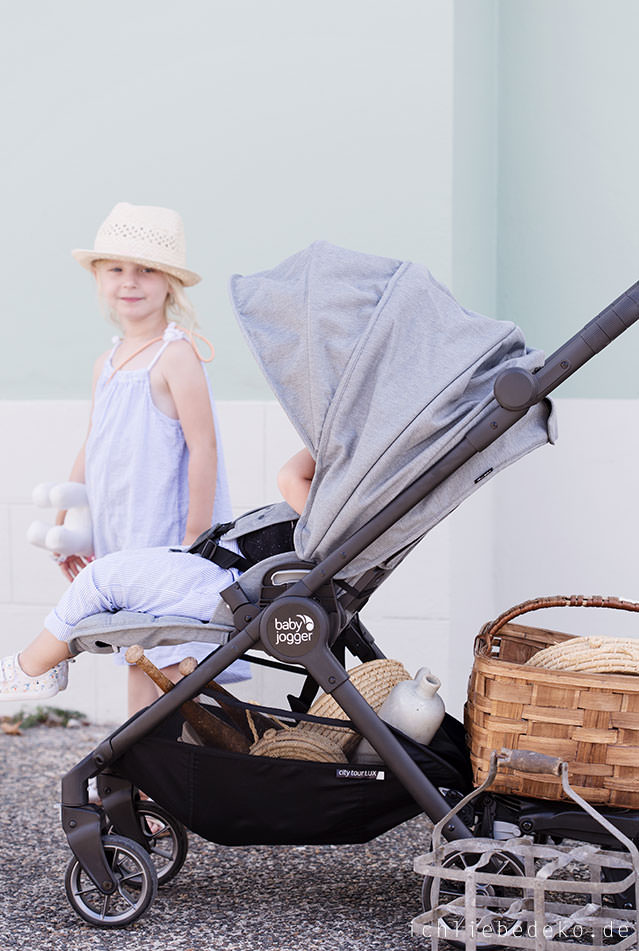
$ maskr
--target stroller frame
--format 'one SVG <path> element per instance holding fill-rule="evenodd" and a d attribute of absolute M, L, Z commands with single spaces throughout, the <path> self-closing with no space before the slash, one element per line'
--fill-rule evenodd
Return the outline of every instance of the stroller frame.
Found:
<path fill-rule="evenodd" d="M 103 836 L 106 812 L 123 843 L 122 836 L 149 851 L 135 811 L 135 794 L 132 785 L 109 772 L 112 764 L 186 702 L 200 694 L 207 684 L 250 649 L 258 649 L 279 661 L 303 667 L 324 691 L 332 696 L 425 813 L 436 823 L 448 814 L 451 807 L 353 685 L 343 665 L 331 650 L 347 623 L 345 605 L 355 613 L 367 599 L 350 590 L 341 600 L 333 594 L 333 579 L 367 547 L 468 460 L 485 449 L 572 374 L 639 319 L 639 285 L 638 281 L 546 360 L 545 365 L 532 373 L 519 367 L 502 370 L 495 379 L 493 401 L 481 420 L 443 457 L 316 566 L 298 562 L 298 578 L 264 608 L 251 602 L 242 590 L 241 579 L 221 594 L 232 611 L 237 633 L 157 701 L 112 733 L 62 778 L 62 824 L 71 849 L 83 870 L 106 899 L 118 890 L 118 880 L 105 854 Z M 280 635 L 290 618 L 303 613 L 314 622 L 311 632 L 298 641 Z M 470 838 L 474 834 L 458 815 L 453 815 L 442 830 L 447 840 Z M 570 825 L 570 810 L 561 804 L 548 811 L 547 821 L 562 827 L 562 813 Z M 97 776 L 104 807 L 88 802 L 88 779 Z M 368 635 L 361 637 L 361 651 L 371 657 L 383 656 Z M 627 819 L 628 834 L 639 835 L 639 820 Z M 543 809 L 536 809 L 536 831 L 543 829 Z"/>

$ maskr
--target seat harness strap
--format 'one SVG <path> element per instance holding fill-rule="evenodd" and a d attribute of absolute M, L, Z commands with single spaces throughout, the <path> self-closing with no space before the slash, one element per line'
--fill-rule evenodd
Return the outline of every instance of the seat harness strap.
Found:
<path fill-rule="evenodd" d="M 224 569 L 236 568 L 243 572 L 252 566 L 251 562 L 240 554 L 220 546 L 218 540 L 235 525 L 235 521 L 216 525 L 202 533 L 185 552 L 197 555 L 213 562 Z"/>

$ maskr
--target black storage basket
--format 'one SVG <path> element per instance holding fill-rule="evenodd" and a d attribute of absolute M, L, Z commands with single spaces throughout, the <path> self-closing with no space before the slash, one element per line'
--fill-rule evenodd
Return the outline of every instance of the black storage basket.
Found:
<path fill-rule="evenodd" d="M 346 844 L 366 842 L 423 811 L 388 768 L 289 760 L 229 752 L 179 741 L 184 721 L 178 712 L 130 749 L 114 765 L 114 770 L 143 790 L 191 830 L 206 839 L 224 845 Z M 462 725 L 448 715 L 429 747 L 424 747 L 395 731 L 399 741 L 434 785 L 466 792 L 471 788 L 471 774 Z"/>

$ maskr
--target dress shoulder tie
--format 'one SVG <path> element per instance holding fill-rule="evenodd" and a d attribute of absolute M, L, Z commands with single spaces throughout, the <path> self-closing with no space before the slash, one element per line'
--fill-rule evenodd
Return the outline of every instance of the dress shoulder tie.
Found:
<path fill-rule="evenodd" d="M 175 322 L 171 322 L 161 336 L 157 336 L 147 341 L 121 362 L 113 371 L 108 379 L 107 383 L 111 381 L 118 371 L 143 351 L 153 344 L 162 341 L 163 345 L 158 351 L 146 369 L 150 371 L 169 344 L 175 340 L 182 339 L 187 339 L 199 360 L 205 363 L 211 362 L 214 358 L 215 354 L 213 345 L 207 338 L 196 332 L 178 326 Z M 193 338 L 197 337 L 206 343 L 210 350 L 210 355 L 206 358 L 201 355 Z M 117 342 L 111 353 L 112 358 L 117 346 Z"/>

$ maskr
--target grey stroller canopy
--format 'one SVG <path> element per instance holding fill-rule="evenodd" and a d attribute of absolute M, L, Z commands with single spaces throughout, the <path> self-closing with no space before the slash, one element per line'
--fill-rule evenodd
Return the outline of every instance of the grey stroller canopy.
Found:
<path fill-rule="evenodd" d="M 513 323 L 491 319 L 464 309 L 424 266 L 345 250 L 325 242 L 317 242 L 268 271 L 231 278 L 230 292 L 236 315 L 264 375 L 317 464 L 308 502 L 295 530 L 295 551 L 304 560 L 319 561 L 442 457 L 488 410 L 496 374 L 515 365 L 531 371 L 544 364 L 544 354 L 526 347 L 521 331 Z M 349 565 L 348 575 L 353 578 L 374 567 L 393 568 L 406 552 L 483 481 L 536 447 L 555 439 L 555 424 L 549 400 L 535 406 L 499 440 L 452 475 Z"/>

